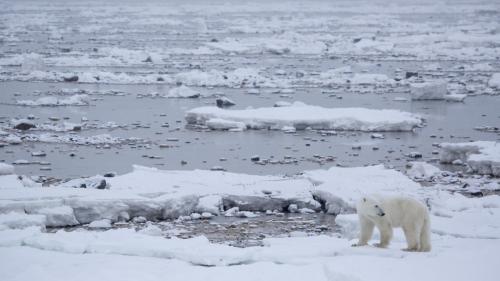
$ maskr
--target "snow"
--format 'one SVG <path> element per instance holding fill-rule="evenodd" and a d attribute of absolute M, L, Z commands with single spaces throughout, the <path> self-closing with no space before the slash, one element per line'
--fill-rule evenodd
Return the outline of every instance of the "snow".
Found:
<path fill-rule="evenodd" d="M 208 121 L 215 118 L 218 120 L 225 120 L 228 122 L 240 122 L 245 124 L 247 128 L 258 129 L 280 129 L 286 126 L 291 126 L 298 130 L 302 130 L 310 127 L 313 129 L 327 129 L 359 131 L 409 131 L 418 126 L 422 125 L 422 118 L 418 115 L 413 114 L 397 110 L 390 110 L 388 109 L 380 110 L 361 108 L 326 108 L 318 106 L 307 105 L 300 102 L 296 102 L 292 105 L 287 107 L 277 107 L 237 110 L 228 110 L 215 107 L 201 107 L 192 109 L 186 112 L 185 118 L 189 124 L 207 125 Z"/>
<path fill-rule="evenodd" d="M 4 163 L 0 163 L 0 176 L 9 175 L 13 174 L 14 172 L 14 166 Z"/>
<path fill-rule="evenodd" d="M 447 81 L 431 81 L 433 82 L 415 83 L 410 84 L 410 94 L 412 100 L 440 100 L 444 99 L 447 92 Z"/>
<path fill-rule="evenodd" d="M 440 169 L 432 165 L 425 162 L 410 162 L 411 167 L 407 170 L 407 175 L 412 178 L 415 179 L 431 180 L 433 177 L 438 175 L 442 172 L 441 171 Z"/>
<path fill-rule="evenodd" d="M 387 169 L 382 166 L 374 166 L 359 168 L 342 168 L 334 167 L 327 170 L 308 171 L 301 176 L 290 177 L 274 176 L 257 176 L 216 171 L 195 170 L 191 171 L 166 171 L 150 168 L 135 166 L 133 172 L 111 178 L 106 178 L 108 189 L 76 188 L 63 188 L 92 182 L 100 176 L 64 183 L 52 188 L 22 188 L 22 183 L 12 175 L 0 177 L 0 186 L 2 186 L 2 199 L 0 203 L 0 213 L 23 210 L 31 214 L 42 214 L 47 217 L 48 222 L 47 226 L 67 224 L 74 225 L 73 215 L 79 225 L 105 219 L 115 222 L 142 216 L 148 219 L 175 218 L 192 214 L 207 212 L 217 215 L 221 210 L 236 207 L 241 211 L 249 211 L 286 210 L 290 204 L 296 204 L 298 209 L 306 208 L 318 211 L 323 203 L 330 214 L 339 214 L 353 209 L 347 204 L 352 204 L 365 192 L 389 193 L 400 192 L 412 194 L 418 189 L 418 185 L 399 172 Z M 356 177 L 360 173 L 364 174 L 363 179 Z"/>
<path fill-rule="evenodd" d="M 166 97 L 173 98 L 197 98 L 201 96 L 201 94 L 199 92 L 192 89 L 186 86 L 182 85 L 181 86 L 174 88 L 171 89 Z"/>
<path fill-rule="evenodd" d="M 498 142 L 488 141 L 474 141 L 476 142 L 458 143 L 442 143 L 440 146 L 442 150 L 440 161 L 443 163 L 451 163 L 456 160 L 460 160 L 468 165 L 472 170 L 474 172 L 481 174 L 490 174 L 496 176 L 500 176 L 500 146 Z"/>
<path fill-rule="evenodd" d="M 448 94 L 443 96 L 446 101 L 459 102 L 463 102 L 467 96 L 466 94 Z"/>
<path fill-rule="evenodd" d="M 41 215 L 36 215 L 28 214 L 13 212 L 8 213 L 0 214 L 0 225 L 9 228 L 25 228 L 31 226 L 44 226 L 46 222 L 45 216 Z"/>
<path fill-rule="evenodd" d="M 90 99 L 88 95 L 84 94 L 74 95 L 67 98 L 59 98 L 51 96 L 47 97 L 43 97 L 36 100 L 21 100 L 17 101 L 17 105 L 32 106 L 82 106 L 89 105 Z"/>
<path fill-rule="evenodd" d="M 224 130 L 239 131 L 243 131 L 247 129 L 247 125 L 243 122 L 233 121 L 217 118 L 210 118 L 205 123 L 208 128 L 215 130 Z"/>
<path fill-rule="evenodd" d="M 167 171 L 136 166 L 133 172 L 109 178 L 110 188 L 105 190 L 54 187 L 21 189 L 17 188 L 3 188 L 0 203 L 0 257 L 3 261 L 0 268 L 6 279 L 31 280 L 36 273 L 37 280 L 53 279 L 70 273 L 74 281 L 89 278 L 89 271 L 119 276 L 121 280 L 141 276 L 141 280 L 157 280 L 158 276 L 168 275 L 170 280 L 187 280 L 201 276 L 205 279 L 230 280 L 236 278 L 246 280 L 245 271 L 252 270 L 250 281 L 260 274 L 265 279 L 273 276 L 277 280 L 302 280 L 313 277 L 317 280 L 330 280 L 335 277 L 344 280 L 437 280 L 441 278 L 495 280 L 491 272 L 494 268 L 496 252 L 500 250 L 500 196 L 488 196 L 480 198 L 468 198 L 462 195 L 441 190 L 439 185 L 424 188 L 401 173 L 379 166 L 346 168 L 334 167 L 327 170 L 313 170 L 293 177 L 245 175 L 218 171 Z M 294 231 L 287 238 L 266 238 L 263 242 L 264 246 L 240 248 L 210 242 L 202 236 L 185 239 L 163 237 L 161 228 L 150 224 L 139 230 L 124 228 L 109 228 L 127 213 L 129 218 L 149 218 L 169 212 L 200 218 L 209 218 L 220 213 L 227 198 L 235 198 L 244 209 L 237 207 L 228 208 L 224 215 L 248 218 L 260 215 L 247 209 L 253 204 L 269 204 L 269 199 L 287 201 L 286 207 L 299 211 L 307 204 L 318 208 L 322 201 L 328 212 L 337 215 L 336 222 L 340 229 L 340 234 L 313 236 Z M 431 211 L 433 250 L 429 253 L 413 253 L 401 251 L 406 245 L 401 229 L 396 229 L 393 242 L 388 249 L 380 249 L 370 246 L 353 248 L 359 229 L 357 215 L 351 213 L 353 204 L 366 193 L 393 195 L 405 194 L 426 201 Z M 90 223 L 87 230 L 45 232 L 43 226 L 62 225 L 67 218 L 71 221 L 72 213 L 79 223 Z M 416 162 L 412 167 L 423 167 L 424 174 L 433 174 L 428 164 Z M 407 275 L 413 268 L 425 268 L 412 275 Z M 44 272 L 34 269 L 40 264 L 44 265 Z M 0 176 L 0 184 L 6 178 L 14 175 Z M 270 210 L 268 206 L 261 205 L 263 210 Z M 105 230 L 94 231 L 94 226 Z M 474 271 L 469 268 L 474 260 Z M 381 273 L 381 268 L 392 269 Z M 12 212 L 17 209 L 23 213 Z"/>
<path fill-rule="evenodd" d="M 46 219 L 45 225 L 50 227 L 67 226 L 77 225 L 79 224 L 74 215 L 72 207 L 67 206 L 62 206 L 58 207 L 48 207 L 35 210 L 36 214 L 44 215 Z"/>
<path fill-rule="evenodd" d="M 208 71 L 193 70 L 176 74 L 173 79 L 176 83 L 180 83 L 191 86 L 204 86 L 221 87 L 221 86 L 237 88 L 256 87 L 254 86 L 267 87 L 284 87 L 287 85 L 285 82 L 262 76 L 259 70 L 254 68 L 238 68 L 231 71 L 221 71 L 213 69 Z"/>
<path fill-rule="evenodd" d="M 494 73 L 491 77 L 488 82 L 488 85 L 491 87 L 500 89 L 500 73 Z"/>
<path fill-rule="evenodd" d="M 93 221 L 87 226 L 90 228 L 111 228 L 112 226 L 111 221 L 108 219 L 104 219 L 100 220 Z"/>

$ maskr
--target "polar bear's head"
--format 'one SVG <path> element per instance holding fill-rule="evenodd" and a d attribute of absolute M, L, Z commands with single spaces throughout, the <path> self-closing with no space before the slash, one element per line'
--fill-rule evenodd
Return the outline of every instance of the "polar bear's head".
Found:
<path fill-rule="evenodd" d="M 358 202 L 357 207 L 357 213 L 365 215 L 369 217 L 381 217 L 385 216 L 385 212 L 381 206 L 380 202 L 377 199 L 369 197 L 364 197 Z"/>

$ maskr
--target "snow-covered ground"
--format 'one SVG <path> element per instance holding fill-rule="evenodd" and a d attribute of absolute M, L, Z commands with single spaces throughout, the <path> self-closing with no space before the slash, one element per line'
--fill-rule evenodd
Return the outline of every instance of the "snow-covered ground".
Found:
<path fill-rule="evenodd" d="M 213 171 L 162 171 L 137 166 L 134 172 L 109 179 L 106 190 L 73 188 L 70 183 L 52 187 L 24 186 L 15 175 L 0 176 L 2 196 L 0 220 L 1 273 L 4 280 L 58 279 L 70 274 L 74 280 L 82 280 L 91 276 L 108 276 L 122 280 L 142 276 L 148 280 L 157 280 L 167 274 L 170 280 L 191 280 L 195 278 L 230 280 L 237 277 L 255 280 L 256 276 L 264 280 L 296 280 L 313 277 L 318 280 L 439 280 L 450 278 L 454 280 L 468 280 L 472 278 L 495 280 L 495 264 L 500 244 L 500 196 L 489 196 L 481 198 L 468 198 L 456 193 L 450 193 L 437 186 L 423 188 L 399 172 L 378 166 L 360 168 L 337 168 L 309 171 L 298 177 L 254 176 Z M 267 199 L 287 199 L 296 204 L 302 202 L 319 206 L 313 195 L 322 195 L 328 203 L 337 204 L 341 198 L 350 206 L 365 193 L 404 194 L 424 200 L 431 209 L 433 251 L 426 253 L 409 253 L 401 250 L 406 244 L 401 230 L 397 231 L 389 249 L 381 249 L 370 246 L 353 248 L 359 229 L 357 217 L 349 208 L 339 209 L 339 215 L 335 219 L 341 231 L 330 235 L 311 236 L 295 234 L 287 238 L 264 238 L 262 247 L 239 248 L 211 242 L 202 236 L 185 239 L 173 238 L 165 239 L 161 231 L 126 229 L 109 229 L 111 223 L 150 215 L 172 214 L 171 206 L 182 212 L 174 215 L 185 215 L 198 211 L 223 215 L 226 210 L 232 212 L 222 203 L 225 196 L 255 196 L 261 199 L 250 203 L 246 208 L 263 211 L 261 203 Z M 45 231 L 45 226 L 66 226 L 92 222 L 88 228 L 71 231 L 61 229 L 54 233 Z M 109 228 L 100 232 L 94 231 L 95 226 Z M 331 193 L 340 198 L 334 200 L 325 194 Z M 277 205 L 269 204 L 267 208 L 274 209 Z M 254 272 L 251 276 L 245 277 L 247 272 Z"/>

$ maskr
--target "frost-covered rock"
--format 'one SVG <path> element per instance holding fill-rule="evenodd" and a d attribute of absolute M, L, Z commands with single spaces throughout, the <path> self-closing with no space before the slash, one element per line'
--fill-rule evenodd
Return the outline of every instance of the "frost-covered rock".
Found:
<path fill-rule="evenodd" d="M 207 122 L 213 119 L 244 123 L 247 128 L 258 129 L 280 129 L 286 126 L 292 126 L 298 130 L 302 130 L 309 127 L 315 129 L 328 129 L 362 131 L 409 131 L 418 126 L 422 125 L 422 118 L 418 115 L 413 114 L 396 110 L 378 110 L 362 108 L 327 108 L 316 106 L 306 105 L 296 101 L 292 106 L 284 107 L 276 107 L 236 110 L 227 110 L 214 107 L 201 107 L 192 109 L 186 112 L 185 118 L 189 124 L 207 125 Z"/>
<path fill-rule="evenodd" d="M 25 119 L 14 119 L 16 120 L 12 120 L 11 123 L 14 129 L 21 130 L 25 131 L 33 128 L 36 128 L 36 126 L 31 120 Z"/>
<path fill-rule="evenodd" d="M 0 176 L 9 175 L 13 174 L 14 172 L 14 166 L 5 163 L 1 163 L 0 161 Z"/>
<path fill-rule="evenodd" d="M 432 81 L 434 82 L 414 83 L 410 84 L 410 94 L 412 100 L 440 100 L 444 99 L 447 92 L 447 81 Z"/>
<path fill-rule="evenodd" d="M 221 97 L 216 99 L 216 105 L 221 108 L 226 107 L 232 106 L 236 104 L 234 101 L 226 97 Z"/>
<path fill-rule="evenodd" d="M 442 143 L 441 146 L 442 151 L 440 161 L 443 163 L 452 163 L 456 160 L 460 160 L 464 163 L 467 163 L 474 172 L 481 174 L 488 174 L 496 176 L 500 176 L 500 143 L 491 141 L 474 141 L 476 142 L 460 143 Z"/>

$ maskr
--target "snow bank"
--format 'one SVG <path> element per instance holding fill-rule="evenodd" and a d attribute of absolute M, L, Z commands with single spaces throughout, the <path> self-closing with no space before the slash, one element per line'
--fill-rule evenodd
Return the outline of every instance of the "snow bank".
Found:
<path fill-rule="evenodd" d="M 71 226 L 79 224 L 75 216 L 71 207 L 67 206 L 61 206 L 59 207 L 49 207 L 38 209 L 35 211 L 37 214 L 45 216 L 46 222 L 45 220 L 45 225 L 51 227 Z"/>
<path fill-rule="evenodd" d="M 268 210 L 287 211 L 291 203 L 299 208 L 308 208 L 316 211 L 323 210 L 333 215 L 353 211 L 351 205 L 363 194 L 367 192 L 385 193 L 402 192 L 412 194 L 420 187 L 401 173 L 378 166 L 358 168 L 342 168 L 334 167 L 328 170 L 310 171 L 301 176 L 290 177 L 272 176 L 258 176 L 217 171 L 166 171 L 138 166 L 134 166 L 134 172 L 106 179 L 106 189 L 72 188 L 63 188 L 80 184 L 85 180 L 76 180 L 50 188 L 23 188 L 18 179 L 5 177 L 16 177 L 12 175 L 0 177 L 0 186 L 2 186 L 2 199 L 0 203 L 0 213 L 7 213 L 11 211 L 19 211 L 46 216 L 49 226 L 73 225 L 77 222 L 83 224 L 107 218 L 111 222 L 131 219 L 141 216 L 150 220 L 172 218 L 189 215 L 195 212 L 199 213 L 208 212 L 217 215 L 222 211 L 237 207 L 242 211 L 254 211 L 264 212 Z"/>
<path fill-rule="evenodd" d="M 441 146 L 442 151 L 440 161 L 443 163 L 451 163 L 456 160 L 460 160 L 463 162 L 468 164 L 472 171 L 481 174 L 490 174 L 496 176 L 500 176 L 500 145 L 498 142 L 486 141 L 474 141 L 476 142 L 460 143 L 442 143 Z"/>
<path fill-rule="evenodd" d="M 46 220 L 45 216 L 41 215 L 33 215 L 21 213 L 13 212 L 9 212 L 11 213 L 0 214 L 0 226 L 11 228 L 24 228 L 32 226 L 45 226 Z"/>
<path fill-rule="evenodd" d="M 51 96 L 47 97 L 43 97 L 36 100 L 21 100 L 17 101 L 17 105 L 32 106 L 80 106 L 89 105 L 90 100 L 89 96 L 85 94 L 75 95 L 67 98 L 59 98 Z"/>
<path fill-rule="evenodd" d="M 414 83 L 410 84 L 410 93 L 412 100 L 440 100 L 444 99 L 447 92 L 447 81 L 434 81 L 432 82 L 418 83 Z"/>
<path fill-rule="evenodd" d="M 396 110 L 378 110 L 362 108 L 327 108 L 316 106 L 306 105 L 296 101 L 292 106 L 237 110 L 228 110 L 215 107 L 201 107 L 192 109 L 186 112 L 185 118 L 189 124 L 207 125 L 207 122 L 212 119 L 225 120 L 228 122 L 240 122 L 245 124 L 247 128 L 258 129 L 280 129 L 286 126 L 291 126 L 298 130 L 302 130 L 309 127 L 313 129 L 328 129 L 362 131 L 409 131 L 418 126 L 422 125 L 422 118 L 418 115 L 413 114 Z"/>

